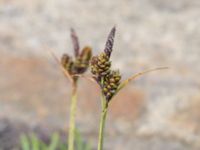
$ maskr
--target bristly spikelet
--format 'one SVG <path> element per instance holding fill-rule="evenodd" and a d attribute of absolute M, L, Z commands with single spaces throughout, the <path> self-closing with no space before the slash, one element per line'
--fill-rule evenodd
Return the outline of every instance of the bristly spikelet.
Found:
<path fill-rule="evenodd" d="M 61 58 L 61 63 L 63 67 L 67 70 L 69 70 L 67 71 L 71 74 L 73 72 L 71 72 L 73 64 L 72 58 L 67 54 L 63 54 Z"/>
<path fill-rule="evenodd" d="M 109 58 L 110 56 L 111 55 L 114 43 L 114 40 L 116 28 L 114 27 L 113 27 L 110 32 L 107 39 L 104 51 Z"/>
<path fill-rule="evenodd" d="M 111 71 L 110 74 L 105 77 L 102 89 L 103 90 L 103 94 L 104 94 L 107 101 L 108 103 L 111 99 L 115 94 L 117 90 L 119 85 L 120 85 L 121 76 L 119 71 Z"/>
<path fill-rule="evenodd" d="M 92 48 L 87 46 L 83 48 L 81 52 L 80 51 L 78 38 L 74 29 L 71 29 L 71 37 L 73 45 L 75 58 L 74 57 L 74 61 L 68 54 L 63 54 L 62 58 L 61 59 L 61 63 L 64 68 L 69 72 L 69 74 L 73 76 L 74 75 L 82 74 L 88 69 L 90 60 L 92 56 Z M 75 81 L 77 78 L 78 77 L 74 77 Z"/>
<path fill-rule="evenodd" d="M 81 52 L 80 57 L 83 63 L 84 62 L 88 64 L 89 64 L 89 62 L 92 56 L 92 51 L 91 47 L 87 46 L 86 47 L 85 46 Z"/>
<path fill-rule="evenodd" d="M 109 74 L 111 65 L 111 61 L 110 63 L 109 58 L 105 53 L 102 53 L 98 56 L 96 56 L 92 58 L 91 63 L 91 71 L 97 78 L 102 77 L 108 74 Z"/>
<path fill-rule="evenodd" d="M 73 65 L 73 69 L 72 69 L 74 72 L 74 74 L 80 74 L 84 73 L 87 69 L 89 65 L 89 62 L 91 58 L 92 54 L 91 48 L 89 47 L 85 47 L 81 52 L 81 53 L 75 60 Z"/>
<path fill-rule="evenodd" d="M 110 59 L 109 61 L 111 55 L 114 42 L 115 31 L 116 31 L 115 27 L 113 27 L 110 32 L 107 39 L 105 47 L 104 52 L 103 52 L 99 55 L 92 58 L 91 63 L 91 71 L 95 76 L 96 79 L 102 78 L 104 76 L 110 73 L 110 69 L 111 65 Z"/>
<path fill-rule="evenodd" d="M 120 71 L 112 71 L 111 68 L 111 63 L 110 58 L 112 51 L 114 42 L 115 32 L 116 31 L 115 27 L 113 27 L 108 36 L 105 47 L 104 52 L 97 56 L 94 56 L 91 60 L 91 71 L 101 88 L 102 90 L 102 92 L 106 99 L 108 103 L 116 93 L 119 85 L 120 85 L 121 76 L 119 72 Z"/>

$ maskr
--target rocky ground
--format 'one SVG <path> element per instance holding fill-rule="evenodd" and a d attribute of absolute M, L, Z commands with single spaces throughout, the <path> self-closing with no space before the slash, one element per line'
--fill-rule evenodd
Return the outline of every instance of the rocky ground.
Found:
<path fill-rule="evenodd" d="M 69 37 L 69 27 L 74 27 L 79 35 L 82 46 L 89 45 L 93 47 L 95 55 L 103 49 L 108 32 L 113 25 L 117 25 L 117 32 L 112 60 L 115 68 L 120 68 L 124 79 L 132 74 L 148 68 L 160 66 L 170 66 L 169 70 L 153 73 L 145 76 L 131 84 L 116 97 L 111 104 L 107 125 L 106 149 L 143 150 L 194 150 L 199 149 L 200 129 L 199 123 L 200 89 L 200 81 L 198 77 L 200 70 L 200 31 L 199 26 L 200 4 L 199 0 L 177 0 L 172 2 L 168 0 L 118 0 L 112 1 L 105 0 L 97 1 L 89 0 L 85 1 L 77 0 L 48 0 L 44 1 L 36 0 L 0 0 L 0 111 L 0 140 L 1 148 L 5 137 L 15 140 L 18 135 L 18 130 L 26 126 L 28 131 L 37 126 L 43 126 L 53 129 L 67 129 L 68 119 L 70 86 L 47 50 L 52 49 L 58 57 L 65 51 L 71 53 L 72 46 Z M 83 79 L 79 89 L 80 97 L 77 124 L 80 129 L 91 141 L 95 142 L 98 129 L 98 118 L 100 110 L 98 94 L 99 90 L 97 85 Z M 6 130 L 7 125 L 13 129 L 11 133 Z M 17 123 L 9 123 L 9 121 Z"/>

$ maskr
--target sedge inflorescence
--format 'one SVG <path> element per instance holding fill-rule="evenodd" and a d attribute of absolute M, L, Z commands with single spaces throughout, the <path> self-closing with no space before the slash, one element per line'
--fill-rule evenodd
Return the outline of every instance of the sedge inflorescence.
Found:
<path fill-rule="evenodd" d="M 101 55 L 95 56 L 93 57 L 91 61 L 91 71 L 96 77 L 100 78 L 105 76 L 109 74 L 110 72 L 111 64 L 111 60 L 110 62 L 108 55 L 107 57 L 106 53 L 102 52 L 104 53 L 99 54 Z"/>
<path fill-rule="evenodd" d="M 67 54 L 66 53 L 62 55 L 61 62 L 62 66 L 66 69 L 71 76 L 75 75 L 82 74 L 87 70 L 89 66 L 89 62 L 92 56 L 92 49 L 88 46 L 84 47 L 80 53 L 80 51 L 78 38 L 74 30 L 72 28 L 71 31 L 71 36 L 74 49 L 74 52 L 75 58 L 73 58 Z M 76 79 L 78 78 L 74 76 L 74 79 Z"/>
<path fill-rule="evenodd" d="M 92 57 L 91 62 L 91 71 L 94 76 L 94 77 L 100 86 L 102 90 L 102 92 L 106 99 L 108 103 L 116 93 L 118 88 L 120 84 L 121 76 L 119 71 L 112 70 L 111 68 L 111 64 L 110 57 L 112 52 L 114 41 L 115 31 L 116 31 L 115 27 L 113 27 L 107 39 L 107 40 L 104 51 L 100 55 Z"/>

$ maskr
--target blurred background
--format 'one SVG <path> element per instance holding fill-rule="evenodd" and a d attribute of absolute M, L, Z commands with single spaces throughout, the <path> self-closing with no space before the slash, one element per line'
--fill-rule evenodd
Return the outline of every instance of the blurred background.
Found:
<path fill-rule="evenodd" d="M 200 0 L 194 0 L 103 0 L 99 1 L 94 0 L 0 0 L 0 145 L 1 149 L 11 149 L 18 143 L 18 137 L 21 133 L 34 130 L 40 134 L 49 134 L 54 131 L 68 129 L 70 85 L 53 58 L 49 53 L 48 49 L 52 49 L 59 58 L 65 52 L 73 54 L 70 36 L 70 26 L 76 30 L 82 47 L 88 45 L 92 47 L 94 55 L 103 50 L 107 36 L 111 28 L 116 25 L 117 29 L 112 59 L 114 68 L 120 68 L 124 80 L 133 74 L 146 69 L 163 66 L 167 66 L 171 69 L 156 72 L 143 76 L 128 86 L 117 96 L 112 101 L 107 120 L 105 144 L 105 150 L 196 150 L 200 148 L 200 81 L 199 77 L 200 71 Z M 100 109 L 99 89 L 97 85 L 82 78 L 79 90 L 79 95 L 77 121 L 77 125 L 84 137 L 96 147 Z"/>

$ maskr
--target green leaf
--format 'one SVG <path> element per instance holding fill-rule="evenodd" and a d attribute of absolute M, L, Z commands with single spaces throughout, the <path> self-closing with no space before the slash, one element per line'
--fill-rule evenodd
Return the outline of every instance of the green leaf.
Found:
<path fill-rule="evenodd" d="M 58 133 L 54 133 L 51 138 L 51 142 L 48 148 L 48 150 L 56 150 L 57 146 L 58 146 L 60 138 Z"/>
<path fill-rule="evenodd" d="M 45 143 L 41 140 L 39 141 L 40 145 L 39 143 L 41 150 L 48 150 L 48 146 L 45 144 L 47 143 Z"/>
<path fill-rule="evenodd" d="M 30 145 L 28 137 L 24 134 L 23 134 L 20 139 L 21 146 L 22 150 L 30 150 Z"/>
<path fill-rule="evenodd" d="M 86 143 L 85 146 L 85 150 L 92 150 L 91 145 L 90 143 Z"/>
<path fill-rule="evenodd" d="M 83 145 L 84 147 L 83 143 L 84 143 L 80 133 L 78 130 L 75 130 L 75 141 L 77 148 L 77 150 L 83 150 Z"/>
<path fill-rule="evenodd" d="M 30 140 L 31 138 L 31 146 L 32 144 L 31 148 L 32 146 L 32 150 L 40 150 L 40 141 L 36 135 L 35 134 L 31 134 Z"/>
<path fill-rule="evenodd" d="M 91 145 L 86 142 L 85 141 L 82 137 L 79 131 L 76 129 L 75 132 L 75 142 L 76 150 L 91 150 Z"/>
<path fill-rule="evenodd" d="M 69 147 L 65 144 L 59 144 L 59 150 L 67 150 L 68 148 Z"/>

